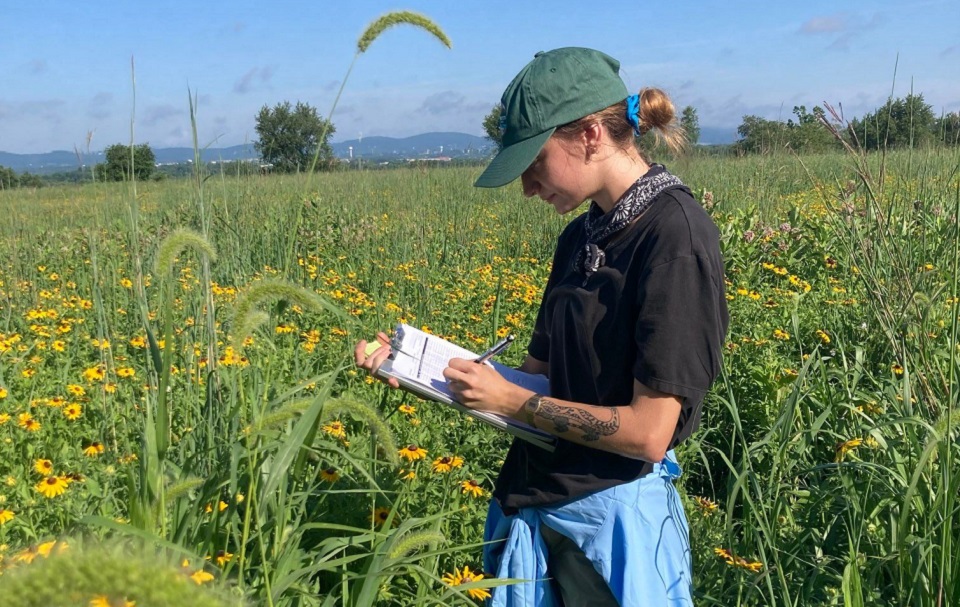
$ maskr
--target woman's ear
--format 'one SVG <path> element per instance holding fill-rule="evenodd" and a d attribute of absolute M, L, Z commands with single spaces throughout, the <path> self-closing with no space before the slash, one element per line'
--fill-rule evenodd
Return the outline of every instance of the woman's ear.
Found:
<path fill-rule="evenodd" d="M 584 147 L 587 161 L 589 161 L 600 149 L 603 133 L 603 124 L 599 121 L 593 121 L 583 129 L 581 137 Z"/>

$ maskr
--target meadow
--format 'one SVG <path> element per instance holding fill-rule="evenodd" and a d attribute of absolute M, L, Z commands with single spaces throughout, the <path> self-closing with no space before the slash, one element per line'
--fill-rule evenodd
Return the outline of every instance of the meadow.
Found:
<path fill-rule="evenodd" d="M 488 192 L 471 187 L 479 168 L 411 169 L 245 177 L 211 172 L 191 180 L 0 191 L 0 521 L 0 605 L 248 604 L 265 605 L 476 605 L 498 581 L 481 574 L 480 544 L 487 500 L 509 439 L 446 408 L 385 387 L 352 368 L 353 344 L 404 321 L 479 351 L 508 331 L 529 338 L 557 235 L 569 219 L 512 187 Z M 678 450 L 699 605 L 954 605 L 960 603 L 958 428 L 958 230 L 960 153 L 953 149 L 873 154 L 690 156 L 667 163 L 690 187 L 721 229 L 731 321 L 722 374 L 706 401 L 701 429 Z M 524 348 L 513 348 L 503 362 L 519 364 Z"/>

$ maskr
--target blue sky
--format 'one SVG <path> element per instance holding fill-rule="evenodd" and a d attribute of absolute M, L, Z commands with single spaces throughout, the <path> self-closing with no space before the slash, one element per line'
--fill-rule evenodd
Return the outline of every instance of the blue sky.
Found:
<path fill-rule="evenodd" d="M 482 135 L 481 122 L 516 72 L 538 51 L 564 46 L 590 46 L 619 58 L 628 87 L 659 86 L 671 94 L 678 106 L 694 105 L 702 126 L 735 129 L 745 114 L 787 118 L 798 104 L 841 103 L 848 117 L 874 110 L 889 96 L 920 92 L 936 111 L 960 111 L 960 2 L 953 0 L 756 2 L 682 1 L 671 2 L 555 0 L 548 3 L 517 0 L 409 0 L 401 5 L 374 0 L 185 2 L 70 2 L 5 0 L 0 29 L 0 151 L 30 153 L 87 147 L 96 150 L 117 142 L 129 142 L 132 112 L 135 141 L 156 147 L 191 146 L 188 91 L 197 94 L 200 144 L 218 147 L 253 141 L 256 111 L 285 100 L 308 102 L 326 115 L 353 56 L 357 38 L 372 20 L 390 10 L 415 10 L 433 19 L 454 43 L 449 51 L 423 31 L 401 27 L 384 32 L 357 62 L 333 118 L 337 140 L 376 135 L 401 137 L 429 131 L 458 131 Z M 134 108 L 131 58 L 135 61 L 136 103 Z"/>

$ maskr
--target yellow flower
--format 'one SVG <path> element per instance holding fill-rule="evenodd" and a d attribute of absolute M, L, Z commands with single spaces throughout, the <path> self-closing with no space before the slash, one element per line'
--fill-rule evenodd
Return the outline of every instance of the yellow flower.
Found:
<path fill-rule="evenodd" d="M 104 445 L 98 441 L 94 441 L 87 446 L 83 448 L 83 454 L 88 457 L 96 457 L 104 452 Z"/>
<path fill-rule="evenodd" d="M 335 482 L 340 479 L 340 475 L 335 467 L 329 467 L 320 470 L 320 476 L 321 480 L 331 483 Z"/>
<path fill-rule="evenodd" d="M 854 438 L 839 444 L 836 448 L 836 455 L 835 462 L 842 462 L 846 454 L 860 446 L 864 441 L 860 438 Z"/>
<path fill-rule="evenodd" d="M 51 475 L 53 471 L 53 465 L 51 460 L 45 459 L 37 459 L 34 463 L 34 469 L 39 473 L 45 476 Z"/>
<path fill-rule="evenodd" d="M 96 365 L 98 366 L 91 367 L 85 370 L 83 373 L 84 378 L 89 382 L 95 382 L 103 381 L 105 374 L 104 368 L 100 365 Z"/>
<path fill-rule="evenodd" d="M 413 405 L 403 404 L 398 407 L 399 411 L 407 415 L 413 415 L 416 411 L 416 409 Z"/>
<path fill-rule="evenodd" d="M 774 338 L 786 341 L 790 339 L 790 334 L 778 328 L 774 330 L 773 335 Z"/>
<path fill-rule="evenodd" d="M 427 454 L 427 450 L 421 448 L 414 444 L 411 444 L 397 451 L 399 456 L 409 461 L 413 461 L 423 459 Z"/>
<path fill-rule="evenodd" d="M 146 346 L 146 342 L 145 338 L 141 336 L 133 337 L 129 342 L 130 345 L 137 348 L 143 348 Z"/>
<path fill-rule="evenodd" d="M 390 509 L 385 507 L 377 507 L 371 515 L 371 522 L 379 529 L 387 520 L 390 514 Z M 396 525 L 396 518 L 394 518 L 394 522 Z"/>
<path fill-rule="evenodd" d="M 416 479 L 417 475 L 415 470 L 407 470 L 401 469 L 399 473 L 399 479 L 408 481 Z"/>
<path fill-rule="evenodd" d="M 705 516 L 709 516 L 718 509 L 718 505 L 708 498 L 697 496 L 693 498 L 704 517 Z"/>
<path fill-rule="evenodd" d="M 18 426 L 30 432 L 38 431 L 41 427 L 41 424 L 29 413 L 21 413 L 18 417 Z"/>
<path fill-rule="evenodd" d="M 455 569 L 450 573 L 445 573 L 442 577 L 442 581 L 449 586 L 456 586 L 482 580 L 485 576 L 481 573 L 471 571 L 469 566 L 464 566 L 462 570 Z M 467 594 L 473 598 L 480 600 L 484 600 L 492 596 L 486 588 L 472 588 L 467 590 Z"/>
<path fill-rule="evenodd" d="M 903 375 L 904 371 L 904 370 L 903 366 L 897 363 L 895 363 L 891 366 L 891 370 L 897 375 Z"/>
<path fill-rule="evenodd" d="M 328 434 L 336 438 L 341 439 L 346 438 L 346 434 L 344 425 L 339 421 L 334 421 L 322 426 L 322 430 Z"/>
<path fill-rule="evenodd" d="M 462 492 L 464 494 L 469 494 L 476 498 L 479 498 L 484 496 L 486 492 L 475 480 L 467 480 L 460 483 Z"/>
<path fill-rule="evenodd" d="M 74 384 L 67 385 L 67 391 L 71 394 L 75 396 L 85 396 L 85 390 L 82 386 Z"/>
<path fill-rule="evenodd" d="M 66 343 L 61 340 L 56 340 L 51 343 L 52 349 L 58 352 L 64 352 L 66 348 Z"/>
<path fill-rule="evenodd" d="M 50 476 L 39 482 L 35 485 L 35 489 L 46 497 L 49 498 L 54 498 L 64 493 L 67 489 L 68 485 L 66 481 L 60 477 L 54 476 Z"/>
<path fill-rule="evenodd" d="M 462 467 L 463 463 L 463 459 L 458 456 L 445 456 L 443 457 L 437 458 L 433 461 L 432 468 L 433 471 L 439 473 L 445 473 L 450 471 L 454 468 Z"/>
<path fill-rule="evenodd" d="M 82 413 L 82 406 L 76 403 L 72 403 L 63 408 L 63 412 L 64 416 L 70 421 L 74 421 L 80 417 Z"/>
<path fill-rule="evenodd" d="M 8 394 L 8 390 L 0 385 L 0 399 L 4 399 L 7 398 Z"/>
<path fill-rule="evenodd" d="M 7 423 L 11 418 L 10 414 L 4 413 L 0 413 L 0 425 L 3 425 Z"/>
<path fill-rule="evenodd" d="M 832 341 L 830 337 L 825 331 L 818 329 L 816 332 L 816 334 L 824 345 L 828 344 Z"/>
<path fill-rule="evenodd" d="M 197 585 L 201 585 L 214 579 L 213 575 L 201 569 L 195 572 L 189 576 Z"/>
<path fill-rule="evenodd" d="M 118 377 L 123 378 L 130 378 L 134 377 L 136 373 L 134 369 L 130 367 L 121 367 L 123 368 L 118 368 L 116 372 Z"/>
<path fill-rule="evenodd" d="M 0 525 L 4 525 L 15 518 L 15 513 L 9 509 L 0 508 Z"/>
<path fill-rule="evenodd" d="M 214 557 L 215 561 L 219 567 L 223 567 L 227 563 L 231 561 L 234 555 L 224 550 L 219 550 Z"/>

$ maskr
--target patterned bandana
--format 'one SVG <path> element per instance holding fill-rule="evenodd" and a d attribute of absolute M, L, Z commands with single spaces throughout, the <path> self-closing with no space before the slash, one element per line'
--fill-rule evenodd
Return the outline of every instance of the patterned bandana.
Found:
<path fill-rule="evenodd" d="M 638 180 L 627 190 L 609 213 L 605 213 L 596 203 L 592 202 L 586 217 L 584 225 L 588 241 L 575 260 L 575 267 L 585 275 L 584 285 L 597 270 L 604 265 L 606 256 L 599 244 L 626 227 L 646 211 L 659 194 L 669 188 L 683 185 L 680 179 L 668 172 L 662 165 L 653 164 L 650 169 L 661 169 L 658 171 L 652 170 Z"/>

